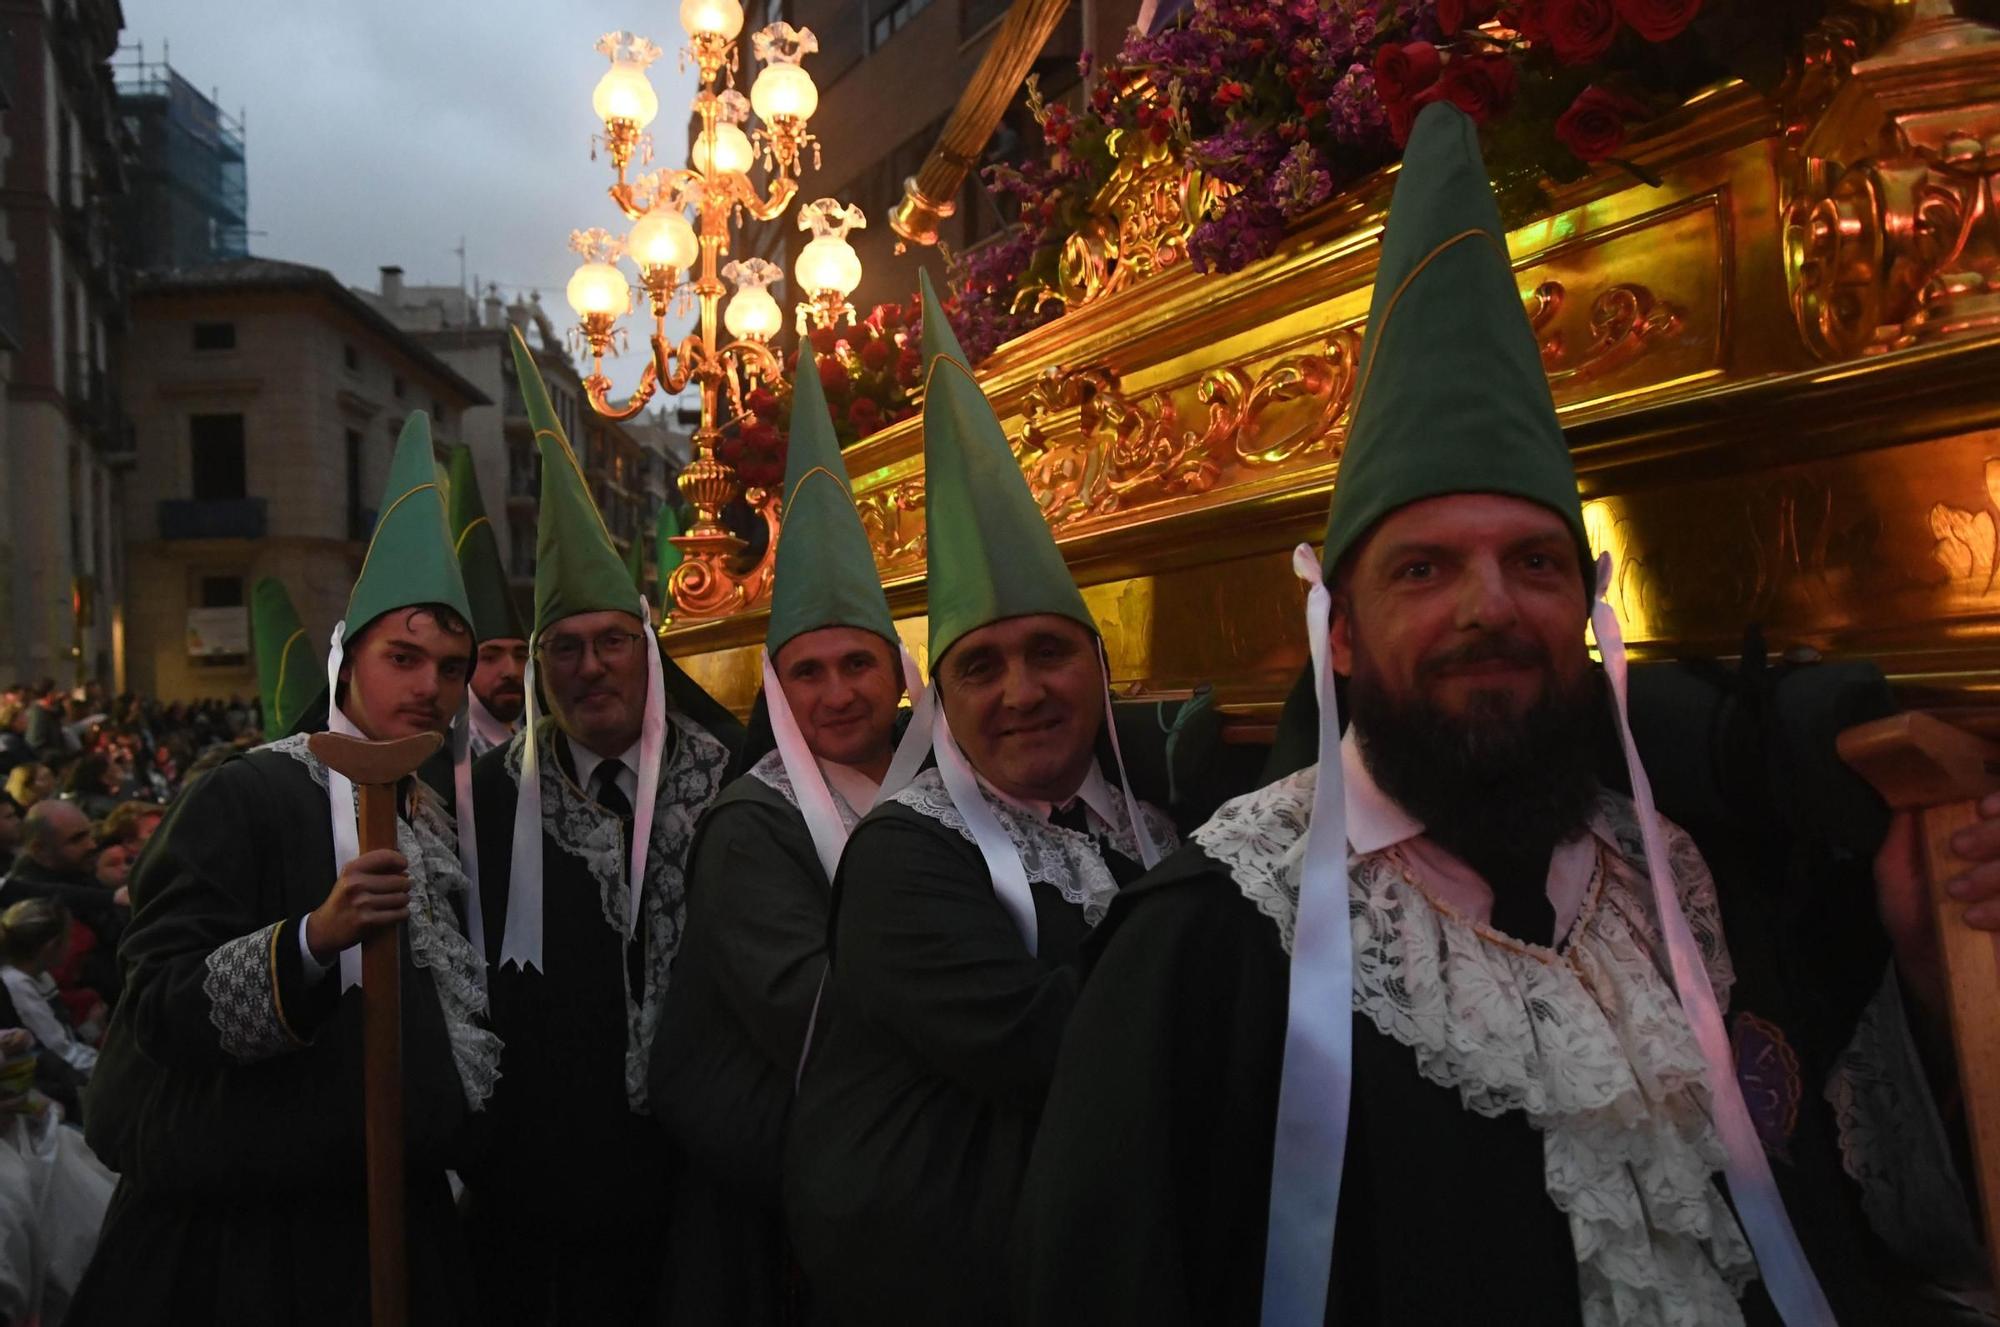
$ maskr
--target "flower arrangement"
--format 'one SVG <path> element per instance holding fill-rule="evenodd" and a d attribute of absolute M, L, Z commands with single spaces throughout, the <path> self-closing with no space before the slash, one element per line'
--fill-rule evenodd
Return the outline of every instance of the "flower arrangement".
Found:
<path fill-rule="evenodd" d="M 1042 160 L 987 170 L 989 186 L 1019 206 L 1018 228 L 955 264 L 953 322 L 974 358 L 1061 312 L 1047 297 L 1065 241 L 1088 224 L 1090 204 L 1116 168 L 1115 135 L 1144 134 L 1223 186 L 1188 240 L 1189 261 L 1201 272 L 1229 272 L 1270 254 L 1290 227 L 1361 177 L 1393 160 L 1423 104 L 1449 99 L 1479 122 L 1504 209 L 1523 216 L 1544 200 L 1549 184 L 1574 180 L 1618 156 L 1633 128 L 1722 79 L 1738 77 L 1767 90 L 1774 88 L 1828 0 L 1197 0 L 1171 27 L 1129 37 L 1082 108 L 1031 101 L 1044 138 Z"/>

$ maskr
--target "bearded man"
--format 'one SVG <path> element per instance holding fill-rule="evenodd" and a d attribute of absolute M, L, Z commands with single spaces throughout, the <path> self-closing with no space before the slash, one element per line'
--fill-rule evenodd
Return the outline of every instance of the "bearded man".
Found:
<path fill-rule="evenodd" d="M 1751 1117 L 1722 1019 L 1736 979 L 1713 880 L 1690 838 L 1658 815 L 1626 721 L 1624 647 L 1584 531 L 1576 480 L 1517 290 L 1472 122 L 1442 103 L 1421 111 L 1397 182 L 1322 562 L 1300 549 L 1316 682 L 1319 762 L 1221 808 L 1181 854 L 1123 895 L 1105 929 L 1062 1056 L 1023 1201 L 1018 1291 L 1029 1323 L 1252 1323 L 1819 1324 L 1842 1321 L 1917 1321 L 1914 1296 L 1892 1304 L 1818 1204 L 1783 1202 L 1813 1182 Z M 1611 719 L 1621 736 L 1632 797 L 1599 787 L 1595 739 Z M 1332 674 L 1344 676 L 1351 727 L 1340 738 Z M 1908 871 L 1884 869 L 1884 898 L 1915 888 Z M 1584 648 L 1588 622 L 1605 657 L 1601 674 Z"/>
<path fill-rule="evenodd" d="M 87 1129 L 90 1144 L 121 1176 L 94 1259 L 66 1321 L 72 1324 L 297 1323 L 345 1327 L 366 1320 L 369 1305 L 359 942 L 385 926 L 404 925 L 401 984 L 410 1321 L 447 1324 L 474 1322 L 466 1256 L 445 1171 L 461 1163 L 465 1126 L 493 1090 L 501 1047 L 484 1023 L 483 957 L 464 932 L 470 890 L 456 859 L 449 813 L 419 779 L 400 787 L 397 848 L 359 852 L 354 788 L 313 756 L 302 732 L 224 761 L 180 797 L 132 875 L 133 918 L 121 946 L 127 986 L 92 1081 Z M 462 705 L 472 649 L 466 598 L 447 534 L 427 418 L 417 413 L 402 430 L 377 524 L 329 663 L 332 727 L 377 742 L 446 731 Z"/>
<path fill-rule="evenodd" d="M 479 644 L 466 707 L 470 757 L 475 759 L 507 741 L 518 729 L 525 707 L 525 673 L 529 659 L 527 635 L 508 582 L 498 543 L 484 506 L 471 448 L 461 446 L 450 449 L 448 511 L 452 537 L 473 612 L 472 624 Z"/>

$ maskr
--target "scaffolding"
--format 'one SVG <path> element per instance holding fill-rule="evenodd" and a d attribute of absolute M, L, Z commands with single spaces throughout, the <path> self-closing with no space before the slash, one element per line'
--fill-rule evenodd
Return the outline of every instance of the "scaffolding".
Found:
<path fill-rule="evenodd" d="M 172 68 L 165 58 L 148 62 L 143 46 L 121 49 L 113 67 L 119 108 L 132 138 L 131 185 L 123 222 L 125 250 L 138 270 L 170 270 L 248 255 L 248 211 L 244 115 L 229 116 L 212 96 L 203 94 Z"/>

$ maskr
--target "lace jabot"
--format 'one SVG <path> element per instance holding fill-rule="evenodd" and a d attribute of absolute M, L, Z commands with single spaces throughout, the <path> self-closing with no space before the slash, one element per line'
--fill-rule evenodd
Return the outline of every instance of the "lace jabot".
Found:
<path fill-rule="evenodd" d="M 646 942 L 641 990 L 633 992 L 628 968 L 623 964 L 627 1021 L 625 1083 L 629 1107 L 645 1110 L 648 1057 L 685 922 L 685 857 L 698 820 L 718 791 L 728 758 L 727 748 L 704 729 L 676 711 L 667 712 L 670 749 L 663 753 L 646 856 L 646 878 L 640 902 Z M 621 937 L 625 934 L 628 865 L 620 820 L 588 797 L 567 774 L 556 754 L 559 731 L 552 718 L 544 718 L 537 730 L 545 833 L 563 852 L 584 864 L 598 887 L 604 921 Z M 508 774 L 518 785 L 525 740 L 518 732 L 503 757 Z"/>
<path fill-rule="evenodd" d="M 795 810 L 798 806 L 798 797 L 779 750 L 773 749 L 752 767 L 749 774 L 776 792 Z M 858 811 L 849 804 L 836 788 L 829 782 L 828 789 L 844 830 L 850 834 L 867 808 Z"/>
<path fill-rule="evenodd" d="M 1521 944 L 1432 901 L 1396 847 L 1349 859 L 1354 1008 L 1386 1036 L 1411 1049 L 1426 1080 L 1457 1090 L 1466 1109 L 1489 1117 L 1520 1110 L 1543 1137 L 1546 1192 L 1567 1217 L 1578 1261 L 1584 1319 L 1590 1326 L 1742 1323 L 1737 1297 L 1756 1271 L 1751 1252 L 1714 1179 L 1724 1160 L 1711 1120 L 1703 1060 L 1675 995 L 1652 902 L 1635 812 L 1628 799 L 1606 793 L 1598 804 L 1599 865 L 1581 914 L 1557 950 Z M 1303 851 L 1317 774 L 1313 766 L 1225 805 L 1192 836 L 1208 856 L 1229 870 L 1241 893 L 1275 923 L 1285 952 L 1291 952 Z M 1669 853 L 1681 900 L 1721 1003 L 1733 982 L 1711 878 L 1691 840 L 1669 823 Z"/>
<path fill-rule="evenodd" d="M 455 827 L 436 793 L 420 780 L 413 780 L 409 816 L 397 820 L 398 849 L 408 861 L 412 895 L 407 927 L 413 963 L 429 972 L 441 1006 L 455 1067 L 469 1106 L 478 1109 L 488 1099 L 498 1078 L 502 1044 L 498 1036 L 481 1024 L 488 1011 L 481 954 L 464 933 L 451 900 L 469 889 L 457 853 Z M 297 734 L 259 748 L 287 755 L 303 764 L 320 787 L 328 786 L 327 768 L 309 751 L 306 734 Z"/>
<path fill-rule="evenodd" d="M 1028 879 L 1055 887 L 1067 901 L 1081 908 L 1087 925 L 1094 927 L 1102 920 L 1119 888 L 1093 836 L 1054 825 L 990 794 L 985 799 L 1020 856 Z M 953 802 L 935 766 L 922 772 L 891 799 L 953 830 L 977 846 L 971 830 Z M 1113 798 L 1113 819 L 1106 821 L 1093 808 L 1089 813 L 1090 823 L 1099 826 L 1109 846 L 1135 863 L 1143 860 L 1121 795 Z M 1164 857 L 1179 841 L 1168 816 L 1146 803 L 1139 802 L 1150 836 Z"/>

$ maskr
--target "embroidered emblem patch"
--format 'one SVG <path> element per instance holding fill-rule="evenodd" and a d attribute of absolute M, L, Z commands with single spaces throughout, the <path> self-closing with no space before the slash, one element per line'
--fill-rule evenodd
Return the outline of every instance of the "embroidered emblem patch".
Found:
<path fill-rule="evenodd" d="M 1740 1088 L 1763 1147 L 1771 1157 L 1789 1163 L 1789 1141 L 1797 1123 L 1802 1090 L 1799 1059 L 1779 1026 L 1746 1010 L 1734 1018 L 1731 1038 Z"/>

